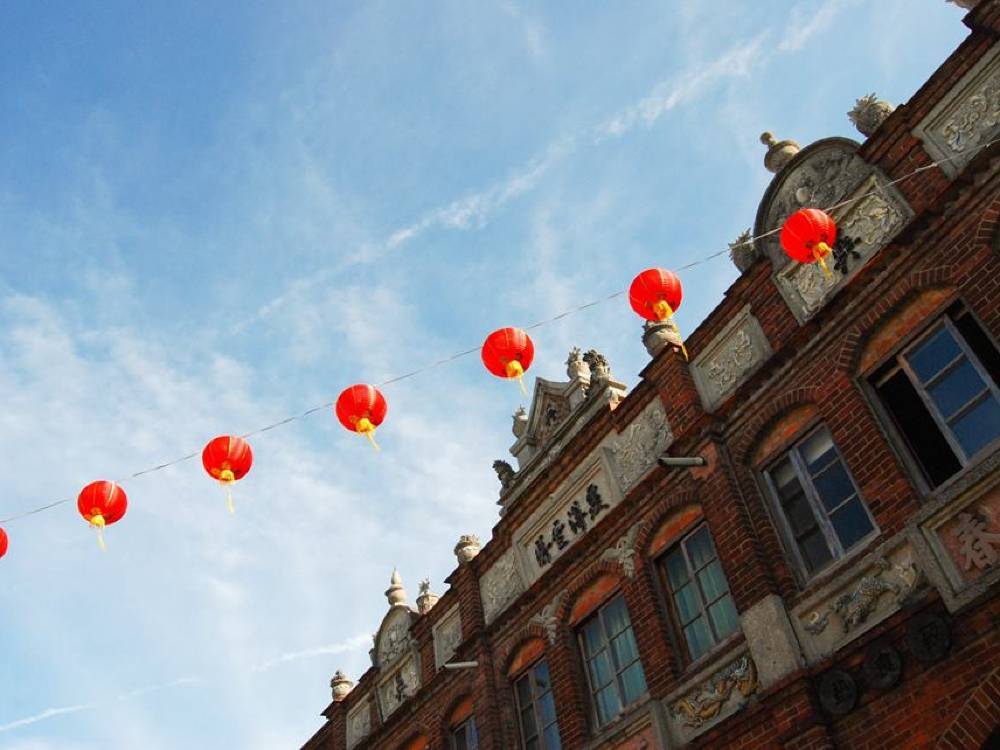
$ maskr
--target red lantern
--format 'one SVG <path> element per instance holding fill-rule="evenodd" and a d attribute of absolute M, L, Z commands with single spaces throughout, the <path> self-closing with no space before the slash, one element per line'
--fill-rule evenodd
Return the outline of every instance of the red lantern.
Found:
<path fill-rule="evenodd" d="M 643 271 L 634 278 L 629 289 L 629 301 L 633 310 L 644 319 L 656 322 L 662 322 L 670 319 L 679 308 L 683 298 L 683 289 L 679 278 L 671 271 L 659 268 L 651 268 Z M 682 344 L 681 349 L 687 360 L 686 347 Z"/>
<path fill-rule="evenodd" d="M 671 317 L 680 307 L 683 296 L 682 286 L 678 277 L 671 271 L 659 268 L 650 268 L 642 272 L 633 279 L 629 289 L 629 302 L 635 312 L 645 319 L 653 321 L 663 321 Z"/>
<path fill-rule="evenodd" d="M 0 528 L 0 558 L 2 558 L 6 553 L 8 549 L 8 538 L 6 533 L 3 528 Z"/>
<path fill-rule="evenodd" d="M 387 403 L 381 392 L 372 385 L 364 384 L 356 384 L 344 390 L 337 399 L 335 410 L 338 420 L 346 429 L 365 435 L 375 449 L 380 450 L 374 438 L 375 429 L 381 424 L 387 414 Z"/>
<path fill-rule="evenodd" d="M 488 371 L 498 377 L 507 379 L 518 378 L 522 393 L 527 394 L 523 381 L 523 374 L 531 365 L 534 355 L 534 346 L 532 340 L 523 329 L 508 327 L 493 331 L 486 339 L 481 350 L 482 361 Z"/>
<path fill-rule="evenodd" d="M 804 208 L 795 212 L 785 221 L 780 234 L 780 242 L 786 253 L 793 259 L 801 263 L 818 262 L 827 278 L 832 276 L 824 260 L 825 256 L 830 253 L 837 236 L 836 224 L 832 218 L 822 210 L 813 208 Z"/>
<path fill-rule="evenodd" d="M 78 510 L 85 520 L 97 530 L 99 546 L 104 550 L 103 528 L 108 525 L 114 524 L 124 516 L 127 508 L 127 498 L 125 492 L 115 482 L 100 480 L 91 483 L 84 487 L 78 498 Z"/>
<path fill-rule="evenodd" d="M 234 513 L 231 489 L 231 485 L 247 474 L 251 467 L 253 458 L 250 446 L 244 439 L 234 436 L 219 436 L 210 441 L 204 448 L 202 456 L 204 468 L 212 477 L 226 486 L 227 498 L 227 506 L 230 513 Z"/>

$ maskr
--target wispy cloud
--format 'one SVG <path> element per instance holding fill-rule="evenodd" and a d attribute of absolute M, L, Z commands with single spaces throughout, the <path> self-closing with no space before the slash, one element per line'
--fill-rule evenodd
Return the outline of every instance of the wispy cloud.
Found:
<path fill-rule="evenodd" d="M 371 644 L 371 636 L 367 634 L 358 634 L 352 638 L 339 643 L 330 644 L 303 650 L 287 652 L 252 666 L 250 671 L 254 673 L 265 672 L 277 666 L 293 661 L 327 655 L 337 655 L 354 651 Z"/>

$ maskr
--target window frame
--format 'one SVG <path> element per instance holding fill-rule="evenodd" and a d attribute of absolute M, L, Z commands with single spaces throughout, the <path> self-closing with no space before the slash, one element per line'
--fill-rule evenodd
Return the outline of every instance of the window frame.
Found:
<path fill-rule="evenodd" d="M 631 618 L 631 614 L 622 591 L 619 590 L 609 596 L 588 615 L 575 625 L 574 631 L 588 691 L 591 718 L 595 729 L 602 729 L 610 725 L 631 707 L 642 702 L 643 695 L 648 695 L 648 683 L 645 677 L 645 670 Z M 583 633 L 584 629 L 595 619 L 599 621 L 602 641 L 602 651 L 607 651 L 609 661 L 614 671 L 613 683 L 621 709 L 602 723 L 597 702 L 597 694 L 592 681 L 588 655 Z M 636 646 L 636 659 L 620 669 L 617 666 L 603 617 L 605 610 L 619 598 L 628 617 L 628 628 L 632 633 L 632 638 Z M 631 702 L 625 703 L 624 685 L 621 675 L 636 662 L 639 666 L 642 674 L 645 690 Z"/>
<path fill-rule="evenodd" d="M 677 539 L 668 545 L 654 560 L 654 566 L 661 586 L 668 611 L 675 651 L 681 658 L 681 667 L 686 667 L 709 656 L 742 631 L 739 625 L 733 632 L 721 637 L 715 637 L 714 628 L 708 613 L 707 599 L 701 589 L 701 584 L 696 579 L 696 573 L 709 566 L 707 564 L 695 572 L 685 543 L 702 528 L 707 529 L 715 554 L 714 560 L 718 561 L 726 581 L 726 592 L 732 600 L 732 590 L 729 585 L 728 576 L 718 554 L 718 548 L 705 517 L 701 516 L 681 531 Z M 693 583 L 698 587 L 700 615 L 706 619 L 714 640 L 710 648 L 696 657 L 692 655 L 679 614 L 667 568 L 667 560 L 679 547 L 682 551 L 687 568 L 690 573 L 689 585 Z M 712 605 L 723 599 L 724 594 L 711 601 Z M 733 599 L 733 606 L 739 619 L 739 612 Z"/>
<path fill-rule="evenodd" d="M 521 750 L 527 750 L 527 741 L 521 716 L 526 707 L 521 706 L 517 685 L 522 680 L 527 678 L 531 699 L 530 707 L 534 716 L 537 732 L 533 737 L 538 740 L 539 750 L 556 750 L 549 748 L 545 733 L 549 727 L 554 726 L 559 737 L 559 746 L 562 747 L 562 741 L 558 723 L 558 713 L 555 702 L 554 689 L 551 677 L 551 670 L 544 654 L 510 679 L 514 695 L 514 705 L 517 716 L 518 732 Z M 546 725 L 541 715 L 539 704 L 544 693 L 538 695 L 536 688 L 534 674 L 536 668 L 544 664 L 548 672 L 550 685 L 547 692 L 552 695 L 553 709 L 553 720 Z"/>
<path fill-rule="evenodd" d="M 454 726 L 449 729 L 448 737 L 449 745 L 449 750 L 458 750 L 457 737 L 460 731 L 465 733 L 466 750 L 479 750 L 478 730 L 475 720 L 475 714 L 473 713 Z M 469 733 L 470 727 L 475 739 L 475 745 L 469 743 Z"/>
<path fill-rule="evenodd" d="M 994 348 L 1000 350 L 989 330 L 966 304 L 955 300 L 939 311 L 930 322 L 903 339 L 900 344 L 866 372 L 858 375 L 864 386 L 863 390 L 874 409 L 876 417 L 903 463 L 924 494 L 937 492 L 948 485 L 973 465 L 1000 448 L 1000 436 L 996 437 L 971 456 L 967 455 L 947 421 L 940 412 L 927 390 L 927 385 L 920 381 L 906 357 L 922 346 L 943 327 L 947 329 L 964 357 L 985 384 L 987 392 L 1000 402 L 1000 388 L 956 325 L 955 319 L 968 315 Z M 878 389 L 899 371 L 904 373 L 961 467 L 954 474 L 936 485 L 892 412 L 883 401 Z M 958 358 L 942 368 L 929 383 L 935 382 L 961 364 Z M 981 395 L 968 401 L 952 416 L 965 414 L 983 399 Z"/>
<path fill-rule="evenodd" d="M 781 542 L 794 562 L 793 567 L 802 585 L 810 582 L 827 573 L 839 563 L 865 547 L 882 533 L 879 526 L 829 426 L 821 419 L 816 419 L 795 435 L 759 466 L 757 473 L 768 498 L 767 506 L 778 528 Z M 849 550 L 844 549 L 833 527 L 822 501 L 813 485 L 812 477 L 799 452 L 799 447 L 822 430 L 826 430 L 837 458 L 844 468 L 856 496 L 860 501 L 872 526 L 871 531 L 859 539 Z M 831 559 L 824 565 L 813 571 L 809 570 L 782 504 L 772 473 L 786 458 L 790 459 L 796 477 L 831 554 Z"/>

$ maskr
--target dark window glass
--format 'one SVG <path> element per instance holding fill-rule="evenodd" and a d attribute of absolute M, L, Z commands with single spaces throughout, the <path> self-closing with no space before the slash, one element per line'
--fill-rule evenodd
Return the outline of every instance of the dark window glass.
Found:
<path fill-rule="evenodd" d="M 787 529 L 786 535 L 795 546 L 807 574 L 813 574 L 844 554 L 855 545 L 872 533 L 875 527 L 867 508 L 828 431 L 823 427 L 813 432 L 793 447 L 765 473 Z"/>
<path fill-rule="evenodd" d="M 1000 437 L 1000 392 L 997 387 L 997 377 L 1000 370 L 1000 354 L 970 313 L 957 307 L 925 335 L 902 351 L 872 376 L 875 390 L 931 486 L 936 486 L 944 482 Z"/>
<path fill-rule="evenodd" d="M 515 691 L 521 734 L 521 742 L 523 750 L 562 750 L 557 723 L 551 683 L 547 664 L 543 661 L 536 664 L 515 681 Z"/>
<path fill-rule="evenodd" d="M 603 725 L 620 713 L 624 707 L 634 702 L 646 692 L 646 684 L 628 612 L 622 597 L 618 596 L 606 604 L 581 627 L 578 632 L 598 726 Z"/>
<path fill-rule="evenodd" d="M 451 734 L 451 746 L 452 750 L 478 750 L 479 747 L 478 738 L 474 717 L 471 717 L 454 729 Z"/>
<path fill-rule="evenodd" d="M 728 585 L 707 526 L 703 524 L 683 538 L 665 557 L 661 565 L 672 602 L 676 620 L 685 641 L 690 659 L 695 660 L 739 628 L 739 619 L 729 591 Z"/>

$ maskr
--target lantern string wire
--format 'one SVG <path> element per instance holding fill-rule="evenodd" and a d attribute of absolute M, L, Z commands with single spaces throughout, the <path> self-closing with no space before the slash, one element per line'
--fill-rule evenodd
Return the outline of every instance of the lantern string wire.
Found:
<path fill-rule="evenodd" d="M 970 161 L 973 155 L 1000 142 L 1000 137 L 971 148 L 960 155 L 940 159 L 919 167 L 900 177 L 884 183 L 877 183 L 873 189 L 860 195 L 849 197 L 824 209 L 830 212 L 872 196 L 883 194 L 885 190 L 944 163 L 964 159 Z M 620 290 L 606 296 L 587 302 L 526 326 L 523 330 L 535 330 L 575 314 L 625 295 L 628 290 Z M 437 360 L 431 363 L 408 372 L 381 381 L 377 386 L 387 386 L 410 378 L 478 352 L 482 347 L 476 346 Z M 779 226 L 730 246 L 726 249 L 707 255 L 677 267 L 679 271 L 691 269 L 721 256 L 730 254 L 733 248 L 748 245 L 776 234 L 782 230 Z M 239 436 L 245 439 L 303 419 L 317 412 L 334 407 L 336 402 L 326 402 Z M 169 468 L 195 458 L 201 454 L 199 450 L 170 461 L 140 470 L 128 475 L 127 479 L 133 479 Z M 9 523 L 73 502 L 73 498 L 66 498 L 0 519 L 0 524 Z"/>

